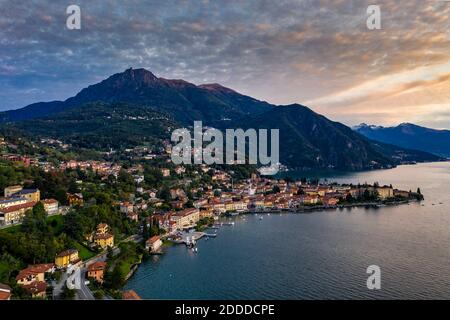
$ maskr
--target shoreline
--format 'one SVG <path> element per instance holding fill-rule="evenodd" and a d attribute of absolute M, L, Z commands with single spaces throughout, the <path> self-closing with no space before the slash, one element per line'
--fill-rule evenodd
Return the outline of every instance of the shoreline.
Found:
<path fill-rule="evenodd" d="M 221 219 L 228 218 L 227 220 L 241 216 L 251 215 L 266 214 L 282 214 L 280 213 L 296 215 L 297 214 L 311 214 L 334 210 L 336 211 L 348 208 L 372 208 L 376 209 L 385 207 L 396 206 L 404 205 L 412 203 L 419 203 L 423 200 L 411 199 L 407 199 L 405 200 L 392 202 L 385 204 L 381 202 L 373 202 L 350 204 L 341 205 L 333 206 L 316 206 L 293 209 L 287 209 L 275 210 L 273 209 L 261 211 L 251 210 L 246 211 L 233 216 L 221 216 L 218 221 Z M 129 281 L 135 274 L 138 270 L 144 261 L 142 259 L 139 263 L 135 264 L 130 272 L 127 276 L 126 282 L 122 288 L 122 290 L 125 288 Z M 169 248 L 175 245 L 180 245 L 185 243 L 171 240 L 167 240 L 168 235 L 162 235 L 167 241 L 171 242 L 171 246 L 165 246 L 165 250 L 161 250 L 163 251 L 158 255 L 164 255 L 165 251 Z M 200 240 L 203 236 L 207 236 L 207 233 L 203 232 L 202 231 L 203 235 L 197 240 Z M 211 226 L 206 227 L 211 229 Z"/>

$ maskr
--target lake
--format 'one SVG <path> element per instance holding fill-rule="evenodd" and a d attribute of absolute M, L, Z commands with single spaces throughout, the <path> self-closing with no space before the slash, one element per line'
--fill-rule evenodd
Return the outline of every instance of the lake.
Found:
<path fill-rule="evenodd" d="M 126 289 L 134 289 L 142 298 L 153 299 L 412 299 L 450 299 L 450 162 L 440 162 L 398 167 L 394 169 L 347 174 L 334 177 L 327 176 L 328 181 L 391 184 L 397 188 L 416 191 L 419 186 L 426 199 L 421 203 L 374 209 L 357 208 L 304 214 L 278 214 L 264 215 L 262 220 L 252 215 L 236 217 L 234 226 L 225 226 L 218 230 L 218 235 L 215 239 L 201 240 L 198 244 L 198 253 L 194 253 L 183 246 L 169 247 L 163 256 L 155 256 L 143 263 L 127 284 Z M 381 269 L 381 290 L 372 291 L 366 288 L 366 267 L 377 264 Z"/>

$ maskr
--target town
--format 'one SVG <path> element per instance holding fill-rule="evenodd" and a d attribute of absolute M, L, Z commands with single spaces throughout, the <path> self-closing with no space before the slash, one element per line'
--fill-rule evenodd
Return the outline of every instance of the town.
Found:
<path fill-rule="evenodd" d="M 267 178 L 258 173 L 257 169 L 247 166 L 174 165 L 170 160 L 171 145 L 168 141 L 155 150 L 145 146 L 125 150 L 105 152 L 94 160 L 69 158 L 71 146 L 58 140 L 44 139 L 27 148 L 19 148 L 18 144 L 1 139 L 2 147 L 0 181 L 4 194 L 0 201 L 0 299 L 140 299 L 134 291 L 122 291 L 123 286 L 142 261 L 151 255 L 163 253 L 165 247 L 178 243 L 193 247 L 199 238 L 216 236 L 206 231 L 210 227 L 217 226 L 236 215 L 283 212 L 292 213 L 303 213 L 357 206 L 379 207 L 424 199 L 419 189 L 415 192 L 402 190 L 376 183 L 358 185 L 330 183 L 314 179 Z M 30 154 L 16 151 L 20 149 L 33 150 Z M 74 279 L 73 273 L 80 273 L 81 280 Z"/>

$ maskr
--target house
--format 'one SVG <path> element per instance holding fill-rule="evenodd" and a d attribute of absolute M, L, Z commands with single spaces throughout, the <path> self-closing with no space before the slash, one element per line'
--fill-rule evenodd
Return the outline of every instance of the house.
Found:
<path fill-rule="evenodd" d="M 97 234 L 106 234 L 109 230 L 109 228 L 108 224 L 104 223 L 101 223 L 97 225 Z"/>
<path fill-rule="evenodd" d="M 197 200 L 193 202 L 193 206 L 196 208 L 200 208 L 208 203 L 208 200 L 206 199 L 200 199 L 198 200 Z"/>
<path fill-rule="evenodd" d="M 323 197 L 322 201 L 325 206 L 336 206 L 338 204 L 339 200 L 338 198 L 330 196 L 326 196 L 324 197 Z"/>
<path fill-rule="evenodd" d="M 319 199 L 318 195 L 307 195 L 305 196 L 301 196 L 301 203 L 305 205 L 313 205 L 318 204 L 319 200 Z"/>
<path fill-rule="evenodd" d="M 133 204 L 132 204 L 129 202 L 124 202 L 120 204 L 120 212 L 126 214 L 133 212 L 134 208 Z"/>
<path fill-rule="evenodd" d="M 150 251 L 151 252 L 155 252 L 159 250 L 162 245 L 163 244 L 159 236 L 153 236 L 146 241 L 146 249 Z"/>
<path fill-rule="evenodd" d="M 234 206 L 236 211 L 239 212 L 243 212 L 247 210 L 247 204 L 243 201 L 234 201 Z"/>
<path fill-rule="evenodd" d="M 213 211 L 217 212 L 218 213 L 224 213 L 226 212 L 226 208 L 225 203 L 216 198 L 217 199 L 213 199 L 210 201 L 210 205 L 212 206 Z"/>
<path fill-rule="evenodd" d="M 0 301 L 3 300 L 10 300 L 11 294 L 11 289 L 8 285 L 0 283 Z"/>
<path fill-rule="evenodd" d="M 48 216 L 58 214 L 59 210 L 59 204 L 57 200 L 53 199 L 45 199 L 41 201 Z"/>
<path fill-rule="evenodd" d="M 196 208 L 190 208 L 178 212 L 172 215 L 171 220 L 176 222 L 177 224 L 177 229 L 181 230 L 185 228 L 194 226 L 199 220 L 199 210 Z"/>
<path fill-rule="evenodd" d="M 103 249 L 105 249 L 108 247 L 113 247 L 114 245 L 114 237 L 113 235 L 109 233 L 102 234 L 96 233 L 98 234 L 94 235 L 94 242 L 95 244 Z"/>
<path fill-rule="evenodd" d="M 64 268 L 70 265 L 78 262 L 81 261 L 78 250 L 74 249 L 68 249 L 58 254 L 55 259 L 55 264 L 57 268 Z"/>
<path fill-rule="evenodd" d="M 132 221 L 138 222 L 139 220 L 139 214 L 136 212 L 132 212 L 127 214 L 127 218 Z"/>
<path fill-rule="evenodd" d="M 30 295 L 31 293 L 32 298 L 38 298 L 45 299 L 46 295 L 47 283 L 43 281 L 36 281 L 32 283 L 27 285 L 23 285 L 23 287 Z"/>
<path fill-rule="evenodd" d="M 170 170 L 165 168 L 163 168 L 162 170 L 161 168 L 161 172 L 163 176 L 163 177 L 167 177 L 170 176 Z"/>
<path fill-rule="evenodd" d="M 93 263 L 88 266 L 87 271 L 87 277 L 90 278 L 94 279 L 95 281 L 99 283 L 103 283 L 104 274 L 106 269 L 107 264 L 108 263 L 99 261 Z"/>
<path fill-rule="evenodd" d="M 16 277 L 17 284 L 22 285 L 28 285 L 34 282 L 39 281 L 45 281 L 45 274 L 48 273 L 53 273 L 54 271 L 55 265 L 51 263 L 49 264 L 44 264 L 30 265 L 26 268 L 20 271 L 18 275 Z"/>
<path fill-rule="evenodd" d="M 7 225 L 16 223 L 20 222 L 23 218 L 25 214 L 26 211 L 32 209 L 36 203 L 37 202 L 26 202 L 24 203 L 0 209 L 0 225 Z"/>
<path fill-rule="evenodd" d="M 76 193 L 74 194 L 67 193 L 67 198 L 70 206 L 82 206 L 84 202 L 83 197 L 84 196 L 80 193 Z"/>
<path fill-rule="evenodd" d="M 129 291 L 124 291 L 122 294 L 122 299 L 125 300 L 142 300 L 137 294 L 136 292 L 132 290 L 127 290 Z"/>
<path fill-rule="evenodd" d="M 208 205 L 205 205 L 200 208 L 200 211 L 199 216 L 200 214 L 200 219 L 213 217 L 214 213 L 212 206 L 207 204 Z"/>

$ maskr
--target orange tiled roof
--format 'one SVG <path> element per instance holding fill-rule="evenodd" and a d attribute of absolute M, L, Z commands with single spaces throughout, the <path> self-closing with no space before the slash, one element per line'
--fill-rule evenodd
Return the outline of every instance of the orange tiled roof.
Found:
<path fill-rule="evenodd" d="M 108 239 L 113 237 L 113 235 L 108 233 L 104 233 L 106 234 L 97 234 L 93 237 L 96 239 Z"/>
<path fill-rule="evenodd" d="M 108 263 L 99 261 L 100 262 L 96 262 L 88 266 L 88 272 L 93 271 L 95 271 L 104 270 L 106 267 L 107 264 Z"/>
<path fill-rule="evenodd" d="M 46 282 L 38 281 L 36 281 L 28 285 L 25 285 L 22 287 L 30 293 L 33 294 L 41 293 L 46 291 L 47 286 Z"/>
<path fill-rule="evenodd" d="M 70 255 L 75 253 L 79 251 L 75 249 L 69 249 L 67 250 L 66 250 L 58 254 L 57 257 L 62 257 Z"/>
<path fill-rule="evenodd" d="M 0 209 L 0 212 L 7 213 L 14 212 L 22 209 L 26 209 L 34 207 L 34 204 L 35 206 L 36 202 L 27 202 L 27 203 L 16 205 L 5 208 Z"/>
<path fill-rule="evenodd" d="M 6 300 L 10 299 L 11 295 L 11 293 L 10 292 L 0 291 L 0 300 Z"/>
<path fill-rule="evenodd" d="M 18 275 L 16 276 L 16 280 L 24 279 L 25 278 L 29 276 L 36 275 L 47 272 L 54 267 L 54 264 L 50 263 L 48 264 L 47 264 L 30 265 L 26 268 L 20 271 Z"/>

